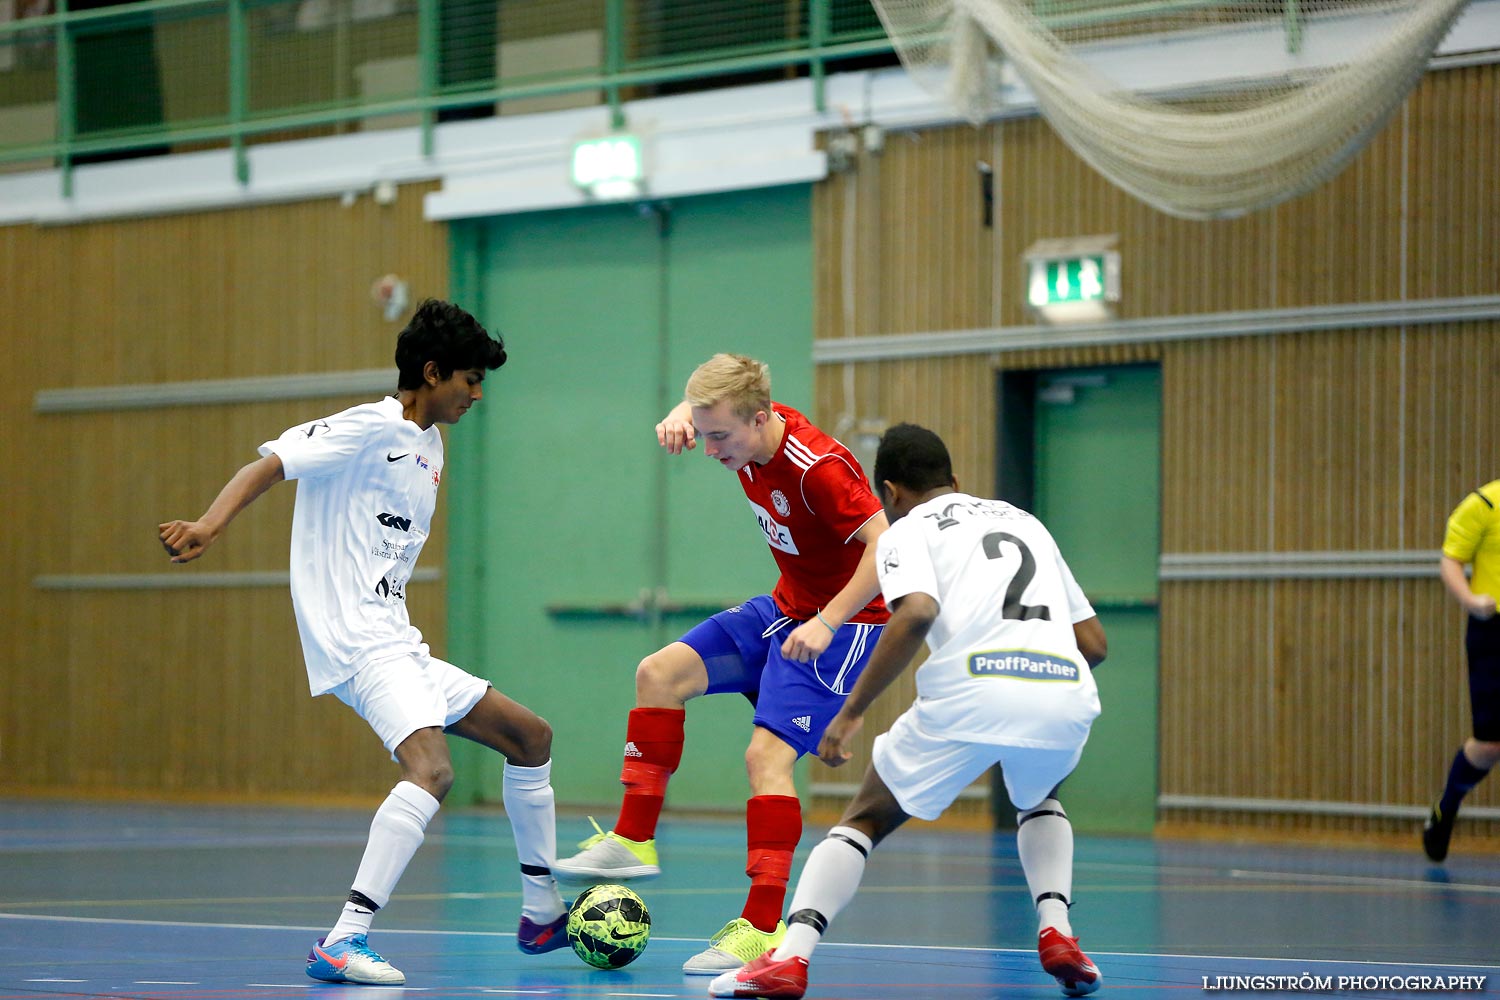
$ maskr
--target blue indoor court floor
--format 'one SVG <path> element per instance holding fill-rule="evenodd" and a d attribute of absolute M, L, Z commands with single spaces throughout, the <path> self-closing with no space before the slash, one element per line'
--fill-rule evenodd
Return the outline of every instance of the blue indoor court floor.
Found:
<path fill-rule="evenodd" d="M 709 979 L 683 976 L 679 966 L 740 908 L 745 893 L 743 827 L 737 820 L 666 818 L 659 836 L 664 876 L 637 886 L 653 913 L 653 939 L 640 960 L 618 973 L 592 970 L 566 950 L 530 958 L 514 947 L 519 895 L 509 825 L 498 810 L 443 811 L 371 934 L 371 944 L 408 975 L 404 989 L 316 984 L 301 971 L 308 947 L 334 920 L 363 847 L 371 810 L 79 803 L 0 799 L 0 1000 L 112 997 L 170 1000 L 271 1000 L 310 992 L 328 999 L 401 989 L 424 997 L 703 997 Z M 1485 992 L 1500 991 L 1500 856 L 1464 853 L 1462 823 L 1446 867 L 1430 866 L 1412 841 L 1411 850 L 1235 845 L 1078 835 L 1073 926 L 1106 978 L 1099 997 L 1204 997 L 1238 985 L 1242 995 L 1408 996 L 1424 977 L 1484 977 Z M 861 893 L 831 929 L 813 962 L 809 997 L 851 1000 L 981 1000 L 1059 996 L 1057 986 L 1036 964 L 1035 924 L 1010 834 L 940 831 L 913 821 L 874 853 Z M 558 837 L 565 850 L 591 830 L 583 816 L 564 815 Z M 1273 977 L 1297 977 L 1310 990 L 1268 989 Z M 796 868 L 824 828 L 808 823 Z M 1362 989 L 1338 989 L 1339 977 L 1356 977 Z"/>

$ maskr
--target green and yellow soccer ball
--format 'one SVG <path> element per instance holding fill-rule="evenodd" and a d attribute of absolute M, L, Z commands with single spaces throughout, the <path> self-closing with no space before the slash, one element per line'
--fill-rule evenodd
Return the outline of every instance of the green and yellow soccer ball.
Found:
<path fill-rule="evenodd" d="M 609 970 L 622 968 L 637 958 L 646 947 L 650 934 L 650 916 L 644 901 L 629 888 L 615 883 L 592 886 L 576 897 L 569 910 L 566 932 L 573 950 L 586 963 L 597 968 Z"/>

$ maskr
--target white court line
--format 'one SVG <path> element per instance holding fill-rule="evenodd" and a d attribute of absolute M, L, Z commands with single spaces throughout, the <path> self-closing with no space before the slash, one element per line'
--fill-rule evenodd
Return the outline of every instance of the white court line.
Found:
<path fill-rule="evenodd" d="M 1228 873 L 1231 878 L 1305 882 L 1320 882 L 1418 888 L 1446 893 L 1455 891 L 1494 894 L 1500 894 L 1500 886 L 1465 883 L 1436 882 L 1422 879 L 1393 878 L 1378 876 L 1355 876 L 1328 874 L 1295 873 L 1231 869 Z"/>
<path fill-rule="evenodd" d="M 141 981 L 134 981 L 133 985 L 201 985 L 201 983 L 194 981 L 161 981 L 143 980 Z"/>
<path fill-rule="evenodd" d="M 0 920 L 20 920 L 74 923 L 219 929 L 314 932 L 327 931 L 326 925 L 309 926 L 283 925 L 244 924 L 209 922 L 87 917 L 0 912 Z M 444 935 L 457 936 L 514 938 L 514 932 L 410 929 L 389 928 L 381 927 L 380 934 Z"/>
<path fill-rule="evenodd" d="M 330 984 L 334 985 L 353 985 L 358 986 L 361 992 L 399 990 L 406 992 L 420 992 L 429 991 L 430 987 L 409 987 L 393 985 L 365 984 L 347 984 Z M 311 983 L 304 984 L 298 983 L 246 983 L 246 987 L 253 987 L 283 989 L 317 989 L 324 988 L 317 984 Z"/>
<path fill-rule="evenodd" d="M 1151 959 L 1155 958 L 1197 961 L 1241 961 L 1382 966 L 1419 969 L 1474 969 L 1500 973 L 1500 966 L 1457 963 L 1430 963 L 1375 961 L 1359 959 L 1328 959 L 1246 955 L 1208 955 L 1144 952 L 1091 952 L 1095 954 L 1121 958 Z M 226 929 L 322 931 L 326 929 L 322 924 L 315 927 L 120 919 L 0 913 L 0 919 L 31 920 L 40 921 Z M 829 942 L 821 947 L 826 951 L 836 949 L 897 949 L 911 951 L 957 952 L 961 953 L 1035 955 L 1034 948 L 994 948 L 887 943 Z M 380 934 L 441 935 L 514 939 L 511 932 L 433 930 L 389 928 L 382 927 Z M 361 991 L 401 989 L 416 992 L 427 988 L 367 985 L 359 987 Z M 652 940 L 681 943 L 701 943 L 701 938 L 671 937 L 663 936 Z M 252 983 L 246 985 L 291 988 L 314 988 L 314 984 L 305 985 Z M 87 982 L 87 980 L 55 979 L 25 980 L 43 982 Z"/>

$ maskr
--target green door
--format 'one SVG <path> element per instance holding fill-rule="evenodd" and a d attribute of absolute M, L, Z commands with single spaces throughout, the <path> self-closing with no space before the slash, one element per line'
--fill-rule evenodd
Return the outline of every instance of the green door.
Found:
<path fill-rule="evenodd" d="M 1094 726 L 1080 766 L 1063 786 L 1063 801 L 1076 826 L 1083 831 L 1149 833 L 1154 827 L 1157 789 L 1158 624 L 1156 599 L 1160 541 L 1160 369 L 1154 365 L 1037 372 L 1035 397 L 1034 512 L 1047 524 L 1105 627 L 1109 652 L 1096 674 L 1103 711 Z"/>
<path fill-rule="evenodd" d="M 554 729 L 554 788 L 561 803 L 611 805 L 618 801 L 621 750 L 638 661 L 712 613 L 771 588 L 777 571 L 734 477 L 695 452 L 669 457 L 656 444 L 654 425 L 677 400 L 692 368 L 719 350 L 750 354 L 771 364 L 774 395 L 797 407 L 810 406 L 812 320 L 810 194 L 806 186 L 677 200 L 669 205 L 620 205 L 502 217 L 454 226 L 455 294 L 505 336 L 510 360 L 488 383 L 477 421 L 464 421 L 450 433 L 450 641 L 455 660 L 547 718 Z M 671 807 L 736 808 L 749 794 L 742 763 L 752 712 L 744 698 L 703 698 L 689 705 L 684 763 L 668 790 Z M 457 801 L 500 798 L 500 761 L 492 754 L 460 750 L 480 777 Z"/>

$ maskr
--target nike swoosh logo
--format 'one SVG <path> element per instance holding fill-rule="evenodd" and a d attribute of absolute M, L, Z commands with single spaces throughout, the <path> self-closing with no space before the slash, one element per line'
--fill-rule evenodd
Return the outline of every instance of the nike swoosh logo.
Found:
<path fill-rule="evenodd" d="M 389 462 L 395 462 L 408 456 L 411 453 L 401 453 L 403 454 L 391 456 L 389 452 L 385 459 Z"/>
<path fill-rule="evenodd" d="M 629 932 L 621 934 L 617 928 L 611 927 L 610 932 L 612 937 L 617 940 L 627 940 L 635 936 Z"/>
<path fill-rule="evenodd" d="M 315 945 L 314 950 L 320 958 L 326 962 L 336 970 L 342 971 L 349 962 L 349 956 L 347 954 L 340 958 L 336 958 L 325 951 L 320 947 Z"/>

